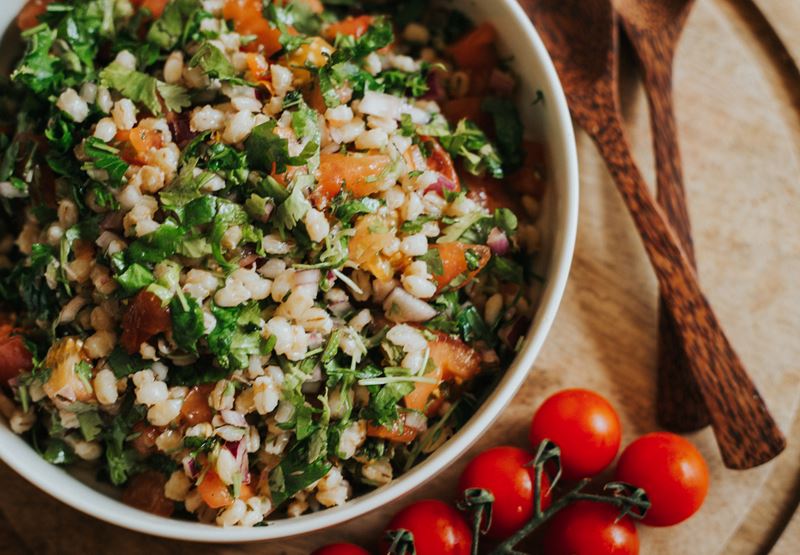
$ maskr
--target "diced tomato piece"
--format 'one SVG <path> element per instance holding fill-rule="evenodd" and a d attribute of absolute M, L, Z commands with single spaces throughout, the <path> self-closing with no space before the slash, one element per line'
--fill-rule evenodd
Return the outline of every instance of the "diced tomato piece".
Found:
<path fill-rule="evenodd" d="M 382 281 L 388 281 L 394 274 L 394 268 L 389 260 L 382 254 L 382 250 L 392 244 L 395 239 L 395 234 L 390 225 L 377 215 L 366 215 L 361 218 L 356 225 L 355 232 L 349 243 L 350 260 L 364 269 L 368 270 L 377 278 Z"/>
<path fill-rule="evenodd" d="M 271 82 L 270 79 L 269 65 L 263 57 L 255 53 L 249 53 L 246 58 L 248 70 L 250 74 L 251 80 L 258 82 Z"/>
<path fill-rule="evenodd" d="M 435 366 L 435 370 L 424 375 L 435 379 L 436 383 L 419 382 L 415 384 L 415 389 L 404 398 L 406 408 L 416 410 L 431 416 L 438 409 L 441 403 L 441 398 L 428 405 L 430 398 L 443 381 L 453 380 L 459 383 L 473 378 L 480 370 L 480 356 L 476 350 L 468 346 L 461 340 L 442 333 L 437 333 L 436 339 L 428 342 L 430 353 L 430 359 Z"/>
<path fill-rule="evenodd" d="M 204 502 L 210 507 L 215 509 L 225 507 L 231 504 L 234 500 L 226 485 L 213 470 L 208 470 L 203 477 L 201 482 L 197 486 L 199 492 Z"/>
<path fill-rule="evenodd" d="M 435 138 L 431 138 L 425 137 L 424 140 L 430 150 L 430 156 L 427 158 L 428 168 L 439 173 L 454 184 L 456 187 L 455 191 L 460 191 L 460 180 L 455 168 L 453 161 L 450 155 Z"/>
<path fill-rule="evenodd" d="M 156 438 L 161 434 L 162 430 L 158 428 L 148 424 L 144 421 L 140 421 L 133 426 L 132 431 L 138 435 L 131 440 L 132 447 L 139 453 L 146 456 L 156 451 Z"/>
<path fill-rule="evenodd" d="M 394 422 L 391 428 L 384 426 L 377 426 L 369 423 L 367 427 L 367 436 L 381 439 L 385 439 L 394 442 L 407 444 L 412 442 L 419 434 L 419 430 L 415 428 L 405 425 L 403 417 Z"/>
<path fill-rule="evenodd" d="M 156 334 L 171 330 L 171 319 L 168 309 L 162 307 L 161 300 L 154 294 L 143 289 L 131 301 L 122 319 L 122 334 L 119 342 L 129 354 L 137 353 L 142 343 L 147 341 Z"/>
<path fill-rule="evenodd" d="M 282 49 L 280 42 L 281 33 L 279 29 L 273 28 L 267 20 L 263 17 L 261 0 L 227 0 L 223 8 L 223 17 L 227 20 L 233 20 L 234 28 L 241 35 L 255 35 L 257 38 L 253 45 L 262 45 L 264 56 L 269 57 Z M 247 49 L 252 50 L 252 46 L 248 45 Z"/>
<path fill-rule="evenodd" d="M 148 9 L 154 19 L 160 18 L 170 0 L 133 0 L 133 4 L 141 9 Z"/>
<path fill-rule="evenodd" d="M 157 149 L 163 147 L 163 142 L 161 134 L 157 131 L 149 129 L 145 129 L 137 126 L 130 131 L 128 139 L 135 150 L 138 154 L 143 154 L 152 149 Z"/>
<path fill-rule="evenodd" d="M 498 208 L 512 208 L 519 204 L 518 200 L 515 201 L 509 186 L 505 180 L 498 180 L 488 176 L 474 176 L 470 174 L 465 176 L 464 179 L 469 190 L 468 197 L 472 200 L 483 206 L 492 212 Z"/>
<path fill-rule="evenodd" d="M 46 10 L 48 5 L 55 0 L 29 0 L 20 12 L 17 18 L 17 24 L 19 29 L 23 31 L 35 27 L 39 22 L 39 16 L 43 14 Z"/>
<path fill-rule="evenodd" d="M 324 12 L 324 6 L 320 0 L 274 0 L 274 3 L 281 6 L 292 4 L 300 5 L 311 11 L 311 12 L 316 14 L 320 14 Z"/>
<path fill-rule="evenodd" d="M 459 383 L 473 378 L 480 370 L 481 357 L 477 351 L 459 339 L 450 336 L 442 333 L 437 333 L 437 339 L 429 342 L 430 358 L 440 370 L 445 381 L 452 379 Z"/>
<path fill-rule="evenodd" d="M 18 332 L 10 325 L 4 324 L 0 326 L 0 384 L 4 384 L 21 373 L 30 370 L 33 366 L 31 353 L 25 345 L 23 336 L 14 334 Z"/>
<path fill-rule="evenodd" d="M 312 66 L 318 68 L 323 67 L 327 63 L 335 48 L 321 37 L 314 37 L 309 41 L 304 43 L 282 59 L 284 64 L 290 68 L 294 78 L 294 82 L 296 86 L 303 86 L 312 82 L 313 78 L 312 72 L 305 68 Z"/>
<path fill-rule="evenodd" d="M 498 58 L 495 46 L 497 35 L 495 28 L 488 22 L 482 24 L 474 29 L 465 36 L 448 48 L 448 52 L 460 69 L 477 69 L 490 70 L 497 65 Z"/>
<path fill-rule="evenodd" d="M 508 178 L 509 183 L 515 191 L 521 194 L 528 194 L 540 199 L 544 195 L 546 184 L 546 149 L 544 144 L 530 141 L 524 141 L 523 146 L 526 154 L 522 168 Z"/>
<path fill-rule="evenodd" d="M 362 15 L 360 16 L 350 16 L 338 22 L 333 23 L 326 28 L 323 35 L 330 40 L 335 39 L 339 34 L 359 38 L 365 34 L 374 21 L 374 16 Z"/>
<path fill-rule="evenodd" d="M 434 379 L 436 383 L 419 382 L 415 383 L 415 390 L 404 397 L 405 404 L 406 408 L 412 409 L 422 412 L 426 412 L 429 398 L 439 386 L 442 380 L 443 375 L 442 368 L 438 364 L 434 370 L 425 374 L 424 377 Z"/>
<path fill-rule="evenodd" d="M 469 95 L 475 97 L 484 97 L 488 95 L 490 91 L 491 79 L 491 71 L 481 68 L 482 69 L 471 71 L 469 73 Z"/>
<path fill-rule="evenodd" d="M 444 103 L 442 109 L 443 113 L 450 123 L 455 125 L 463 119 L 467 119 L 475 123 L 482 129 L 486 129 L 490 127 L 491 121 L 490 117 L 482 109 L 483 97 L 473 96 L 466 97 L 449 100 Z"/>
<path fill-rule="evenodd" d="M 192 387 L 185 398 L 181 408 L 181 415 L 185 423 L 190 426 L 205 422 L 210 422 L 213 416 L 212 411 L 209 405 L 208 399 L 214 384 L 203 385 Z"/>
<path fill-rule="evenodd" d="M 138 509 L 161 516 L 167 517 L 171 516 L 174 510 L 174 502 L 166 498 L 164 494 L 164 489 L 167 479 L 162 473 L 151 470 L 134 476 L 122 494 L 123 502 Z"/>
<path fill-rule="evenodd" d="M 431 248 L 437 249 L 441 258 L 443 271 L 441 275 L 432 274 L 440 290 L 449 284 L 460 275 L 468 273 L 468 278 L 458 285 L 456 289 L 463 287 L 481 271 L 488 263 L 491 257 L 491 252 L 490 248 L 484 245 L 474 245 L 455 242 L 431 245 Z M 469 270 L 466 255 L 468 250 L 475 251 L 479 257 L 477 269 Z"/>
<path fill-rule="evenodd" d="M 48 351 L 43 363 L 44 367 L 51 370 L 49 379 L 43 386 L 44 393 L 52 399 L 65 399 L 71 401 L 88 401 L 94 396 L 90 385 L 84 382 L 75 370 L 80 363 L 90 363 L 90 359 L 83 349 L 82 341 L 74 337 L 65 337 L 54 342 Z"/>
<path fill-rule="evenodd" d="M 238 498 L 245 502 L 251 498 L 255 496 L 255 492 L 253 488 L 248 484 L 243 483 L 240 487 L 239 494 Z"/>
<path fill-rule="evenodd" d="M 388 169 L 391 164 L 391 158 L 387 155 L 380 154 L 364 155 L 348 155 L 340 153 L 322 154 L 319 169 L 319 185 L 317 192 L 324 199 L 325 203 L 337 195 L 344 187 L 356 197 L 364 197 L 376 192 L 382 184 L 380 177 L 382 173 Z"/>

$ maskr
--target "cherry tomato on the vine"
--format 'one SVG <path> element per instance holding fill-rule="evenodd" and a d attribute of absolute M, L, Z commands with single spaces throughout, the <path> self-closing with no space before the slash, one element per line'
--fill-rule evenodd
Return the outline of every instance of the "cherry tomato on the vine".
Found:
<path fill-rule="evenodd" d="M 529 465 L 534 457 L 526 451 L 515 447 L 502 446 L 486 450 L 470 461 L 460 478 L 458 491 L 462 493 L 465 489 L 478 488 L 490 491 L 495 499 L 493 504 L 491 525 L 487 533 L 487 537 L 499 539 L 507 538 L 517 531 L 534 515 L 534 498 L 535 468 Z M 550 489 L 550 481 L 544 472 L 542 478 L 542 509 L 548 508 L 552 500 Z"/>
<path fill-rule="evenodd" d="M 416 555 L 467 555 L 471 553 L 472 539 L 472 534 L 463 517 L 455 508 L 439 500 L 422 500 L 403 509 L 393 517 L 385 531 L 408 530 L 413 536 Z M 389 546 L 385 537 L 381 541 L 381 553 L 388 553 Z"/>
<path fill-rule="evenodd" d="M 685 520 L 697 512 L 704 501 L 709 487 L 709 474 L 706 462 L 697 449 L 687 440 L 677 435 L 665 432 L 658 432 L 645 435 L 633 442 L 623 451 L 617 466 L 615 479 L 644 489 L 652 505 L 642 522 L 654 526 L 670 526 Z"/>
<path fill-rule="evenodd" d="M 578 501 L 568 506 L 556 514 L 550 521 L 545 524 L 544 551 L 547 555 L 637 555 L 639 551 L 639 541 L 635 525 L 632 519 L 627 516 L 617 521 L 621 510 L 609 504 L 590 501 Z"/>
<path fill-rule="evenodd" d="M 322 547 L 314 551 L 311 555 L 369 555 L 369 552 L 361 547 L 354 544 L 346 543 L 337 543 Z"/>
<path fill-rule="evenodd" d="M 608 401 L 598 394 L 582 389 L 568 389 L 550 396 L 536 412 L 531 423 L 529 438 L 535 450 L 543 439 L 549 439 L 561 448 L 561 460 L 564 479 L 575 480 L 596 475 L 603 471 L 614 459 L 619 449 L 621 438 L 621 429 L 619 417 Z"/>

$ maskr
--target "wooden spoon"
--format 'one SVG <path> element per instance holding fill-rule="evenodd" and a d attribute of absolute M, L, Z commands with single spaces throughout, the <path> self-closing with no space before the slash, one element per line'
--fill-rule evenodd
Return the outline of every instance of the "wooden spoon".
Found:
<path fill-rule="evenodd" d="M 609 0 L 521 0 L 521 4 L 533 19 L 552 57 L 566 93 L 573 116 L 595 141 L 636 224 L 651 262 L 655 268 L 663 299 L 687 352 L 691 355 L 690 367 L 709 412 L 724 463 L 730 468 L 743 469 L 750 468 L 771 460 L 785 448 L 785 440 L 725 335 L 699 285 L 690 261 L 661 209 L 657 207 L 632 157 L 622 121 L 617 80 L 619 39 L 616 14 Z"/>
<path fill-rule="evenodd" d="M 684 188 L 680 152 L 677 137 L 672 91 L 673 62 L 678 41 L 695 0 L 613 0 L 642 67 L 645 89 L 648 97 L 655 154 L 657 182 L 657 199 L 678 237 L 689 262 L 696 268 L 693 244 Z M 689 368 L 688 355 L 662 298 L 659 313 L 658 380 L 657 415 L 660 424 L 668 429 L 683 432 L 698 430 L 709 424 L 710 418 L 702 396 Z"/>

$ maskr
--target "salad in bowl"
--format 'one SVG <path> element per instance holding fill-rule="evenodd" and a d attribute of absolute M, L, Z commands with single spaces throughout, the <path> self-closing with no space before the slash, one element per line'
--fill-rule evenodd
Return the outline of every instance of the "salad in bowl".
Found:
<path fill-rule="evenodd" d="M 541 232 L 537 222 L 546 182 L 546 145 L 526 140 L 514 99 L 519 81 L 496 49 L 497 29 L 448 8 L 423 9 L 423 3 L 226 0 L 33 0 L 16 18 L 24 48 L 0 91 L 0 410 L 14 433 L 19 434 L 50 464 L 91 469 L 98 481 L 119 489 L 123 502 L 153 514 L 247 528 L 332 507 L 397 479 L 444 444 L 480 407 L 520 349 L 538 302 L 543 278 L 535 271 Z"/>

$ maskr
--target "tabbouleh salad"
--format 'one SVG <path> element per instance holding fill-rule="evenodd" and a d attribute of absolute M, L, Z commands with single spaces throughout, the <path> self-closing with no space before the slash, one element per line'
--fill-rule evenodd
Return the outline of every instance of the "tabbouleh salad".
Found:
<path fill-rule="evenodd" d="M 543 191 L 543 146 L 526 140 L 513 100 L 517 82 L 495 50 L 496 29 L 421 1 L 395 2 L 295 0 L 32 0 L 18 17 L 25 51 L 0 90 L 0 408 L 10 427 L 52 464 L 92 466 L 100 479 L 121 488 L 123 501 L 144 510 L 226 526 L 253 526 L 342 504 L 355 495 L 391 481 L 446 441 L 472 415 L 514 356 L 530 321 L 539 279 L 531 269 L 540 240 L 535 221 Z"/>

